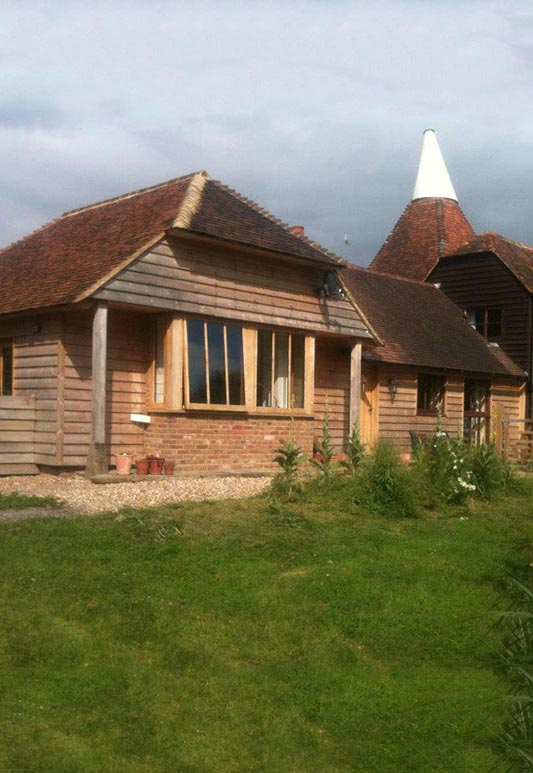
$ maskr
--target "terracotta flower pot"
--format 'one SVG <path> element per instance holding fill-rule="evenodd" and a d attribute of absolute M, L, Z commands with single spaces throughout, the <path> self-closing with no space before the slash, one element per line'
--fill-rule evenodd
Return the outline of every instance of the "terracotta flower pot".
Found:
<path fill-rule="evenodd" d="M 175 462 L 173 461 L 167 461 L 164 466 L 164 471 L 167 476 L 169 476 L 173 475 L 174 470 L 175 466 Z"/>
<path fill-rule="evenodd" d="M 157 457 L 148 457 L 149 467 L 149 474 L 154 475 L 161 475 L 163 471 L 164 467 L 164 458 L 160 457 Z"/>
<path fill-rule="evenodd" d="M 149 467 L 149 462 L 147 457 L 141 457 L 136 460 L 136 475 L 147 475 Z"/>
<path fill-rule="evenodd" d="M 119 475 L 124 476 L 128 476 L 131 472 L 133 458 L 131 454 L 115 454 L 115 460 L 116 470 Z"/>

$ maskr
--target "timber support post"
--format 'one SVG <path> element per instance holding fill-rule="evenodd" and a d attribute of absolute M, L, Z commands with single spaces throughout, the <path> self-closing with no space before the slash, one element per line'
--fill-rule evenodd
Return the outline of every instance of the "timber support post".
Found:
<path fill-rule="evenodd" d="M 350 423 L 349 432 L 351 433 L 355 427 L 360 428 L 361 387 L 362 387 L 362 343 L 356 343 L 351 347 L 350 366 L 350 386 L 349 409 L 349 417 Z"/>
<path fill-rule="evenodd" d="M 98 301 L 93 319 L 92 334 L 92 400 L 91 439 L 86 469 L 87 474 L 91 476 L 108 472 L 108 458 L 106 440 L 106 378 L 107 344 L 108 310 L 107 302 Z"/>

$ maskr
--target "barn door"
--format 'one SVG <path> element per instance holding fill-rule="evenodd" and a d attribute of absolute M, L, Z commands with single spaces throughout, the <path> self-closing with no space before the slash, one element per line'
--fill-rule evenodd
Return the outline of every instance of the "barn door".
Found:
<path fill-rule="evenodd" d="M 370 447 L 374 445 L 377 439 L 378 421 L 378 369 L 375 365 L 364 363 L 362 373 L 362 385 L 360 415 L 360 429 L 361 439 L 364 444 Z"/>

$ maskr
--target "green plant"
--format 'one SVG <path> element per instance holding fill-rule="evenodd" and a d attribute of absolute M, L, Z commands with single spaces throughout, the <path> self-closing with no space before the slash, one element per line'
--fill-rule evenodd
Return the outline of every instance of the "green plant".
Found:
<path fill-rule="evenodd" d="M 329 413 L 327 399 L 322 428 L 322 434 L 321 441 L 316 450 L 316 456 L 310 460 L 312 465 L 316 468 L 322 477 L 329 478 L 336 470 L 338 465 L 334 460 L 334 452 L 329 425 Z"/>
<path fill-rule="evenodd" d="M 515 477 L 512 468 L 496 451 L 494 445 L 483 444 L 471 450 L 470 459 L 470 467 L 472 475 L 472 483 L 476 486 L 476 490 L 479 495 L 485 498 L 489 498 L 496 493 L 509 490 L 513 485 Z"/>
<path fill-rule="evenodd" d="M 362 484 L 358 498 L 359 503 L 369 510 L 378 514 L 403 518 L 417 517 L 418 511 L 414 489 L 407 470 L 402 463 L 396 450 L 390 441 L 382 439 L 377 442 L 372 454 L 368 457 L 363 471 Z"/>
<path fill-rule="evenodd" d="M 353 427 L 345 449 L 346 453 L 346 459 L 341 461 L 341 466 L 350 474 L 354 476 L 359 469 L 366 455 L 366 447 L 361 440 L 358 426 L 356 422 Z"/>
<path fill-rule="evenodd" d="M 296 479 L 301 465 L 305 462 L 306 458 L 298 444 L 293 440 L 286 440 L 281 443 L 279 448 L 275 450 L 276 455 L 273 460 L 280 466 L 282 472 L 274 480 L 272 485 L 275 494 L 280 494 L 291 493 L 297 484 Z"/>

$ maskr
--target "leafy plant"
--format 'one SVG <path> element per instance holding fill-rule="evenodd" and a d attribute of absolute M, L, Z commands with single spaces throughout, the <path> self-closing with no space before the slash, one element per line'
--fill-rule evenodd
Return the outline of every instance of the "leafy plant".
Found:
<path fill-rule="evenodd" d="M 368 458 L 364 468 L 361 489 L 358 497 L 359 503 L 371 511 L 383 515 L 404 518 L 418 517 L 418 511 L 415 493 L 408 471 L 402 463 L 396 450 L 390 441 L 381 438 L 377 443 L 372 454 Z"/>
<path fill-rule="evenodd" d="M 273 460 L 281 467 L 281 474 L 272 482 L 276 493 L 291 493 L 297 484 L 297 475 L 302 464 L 306 461 L 306 457 L 303 453 L 299 445 L 293 440 L 286 440 L 281 443 L 279 448 L 275 450 L 276 455 Z"/>
<path fill-rule="evenodd" d="M 329 425 L 329 413 L 327 400 L 325 410 L 322 428 L 322 436 L 321 441 L 316 450 L 316 457 L 310 460 L 311 464 L 315 467 L 324 478 L 328 478 L 334 473 L 338 466 L 334 459 L 334 452 Z"/>
<path fill-rule="evenodd" d="M 472 482 L 476 486 L 476 490 L 480 496 L 488 498 L 501 491 L 505 491 L 512 487 L 515 477 L 512 468 L 496 451 L 493 445 L 483 444 L 480 447 L 472 449 L 470 461 L 472 477 Z"/>
<path fill-rule="evenodd" d="M 366 455 L 366 447 L 361 440 L 358 426 L 356 422 L 353 427 L 345 449 L 346 453 L 346 459 L 340 462 L 342 466 L 350 475 L 355 475 L 358 471 Z"/>

